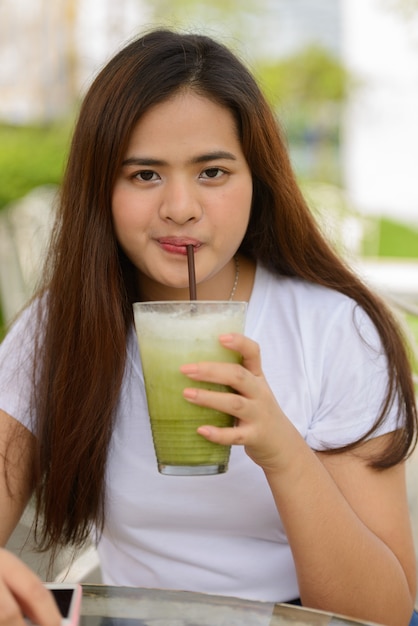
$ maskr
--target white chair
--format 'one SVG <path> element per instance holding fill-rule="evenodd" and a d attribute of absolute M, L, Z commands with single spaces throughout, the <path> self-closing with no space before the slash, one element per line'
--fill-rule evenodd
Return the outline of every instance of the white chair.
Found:
<path fill-rule="evenodd" d="M 52 186 L 38 187 L 20 200 L 11 204 L 0 212 L 0 299 L 4 320 L 7 324 L 19 312 L 33 293 L 43 261 L 54 218 L 54 204 L 58 188 Z M 101 578 L 97 552 L 91 544 L 74 556 L 70 550 L 64 550 L 59 554 L 53 572 L 53 581 L 83 582 L 81 581 L 100 582 Z M 34 549 L 34 542 L 31 530 L 33 519 L 33 506 L 29 504 L 6 547 L 16 554 L 44 579 L 47 575 L 49 555 L 37 553 Z"/>
<path fill-rule="evenodd" d="M 5 321 L 9 322 L 24 305 L 33 292 L 44 257 L 52 225 L 54 214 L 54 205 L 57 189 L 51 185 L 35 189 L 22 199 L 11 204 L 0 212 L 0 300 Z"/>

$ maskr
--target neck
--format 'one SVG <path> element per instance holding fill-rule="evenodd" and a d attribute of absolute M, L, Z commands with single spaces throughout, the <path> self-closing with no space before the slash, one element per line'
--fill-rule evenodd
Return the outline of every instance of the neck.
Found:
<path fill-rule="evenodd" d="M 237 256 L 234 256 L 220 272 L 197 284 L 197 300 L 233 300 L 236 296 L 236 292 L 239 285 L 240 277 L 240 262 Z M 139 294 L 142 301 L 180 301 L 189 300 L 190 296 L 188 286 L 180 288 L 168 286 L 163 283 L 156 282 L 141 273 L 138 277 Z"/>

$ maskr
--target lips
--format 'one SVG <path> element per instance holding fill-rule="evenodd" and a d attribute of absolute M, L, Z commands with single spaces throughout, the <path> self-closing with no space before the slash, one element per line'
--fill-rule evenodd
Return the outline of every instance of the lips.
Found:
<path fill-rule="evenodd" d="M 167 252 L 179 254 L 183 255 L 187 255 L 187 250 L 186 246 L 191 245 L 193 246 L 195 251 L 202 245 L 200 241 L 192 238 L 182 237 L 163 237 L 157 239 L 160 246 Z"/>

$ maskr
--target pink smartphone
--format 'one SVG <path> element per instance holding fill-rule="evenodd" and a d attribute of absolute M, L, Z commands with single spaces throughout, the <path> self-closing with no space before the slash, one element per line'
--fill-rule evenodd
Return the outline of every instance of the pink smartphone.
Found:
<path fill-rule="evenodd" d="M 62 617 L 61 626 L 77 626 L 79 623 L 80 612 L 81 608 L 82 588 L 80 584 L 60 583 L 45 583 L 45 585 L 53 594 Z M 26 618 L 26 623 L 32 626 L 32 622 Z"/>

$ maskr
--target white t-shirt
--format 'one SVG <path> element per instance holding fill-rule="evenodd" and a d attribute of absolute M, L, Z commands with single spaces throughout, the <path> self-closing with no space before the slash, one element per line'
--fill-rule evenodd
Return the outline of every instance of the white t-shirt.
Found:
<path fill-rule="evenodd" d="M 241 447 L 233 446 L 228 471 L 218 476 L 186 477 L 164 476 L 158 473 L 152 442 L 140 361 L 134 330 L 129 336 L 127 366 L 119 402 L 116 426 L 112 438 L 106 478 L 106 524 L 98 545 L 105 584 L 188 590 L 267 601 L 287 601 L 299 596 L 291 551 L 279 516 L 262 470 L 249 459 Z M 335 446 L 352 441 L 368 430 L 379 413 L 387 382 L 386 363 L 376 331 L 367 316 L 354 302 L 337 292 L 293 278 L 276 277 L 258 265 L 253 292 L 249 303 L 245 333 L 260 344 L 264 373 L 282 408 L 311 447 L 319 449 L 325 445 Z M 0 347 L 0 408 L 27 424 L 27 398 L 24 368 L 12 380 L 7 373 L 22 333 L 25 316 Z M 396 428 L 395 410 L 377 435 Z"/>

